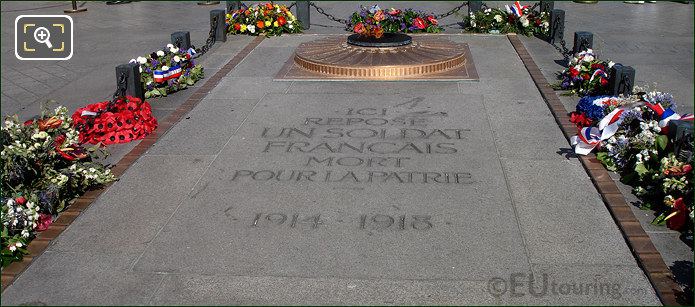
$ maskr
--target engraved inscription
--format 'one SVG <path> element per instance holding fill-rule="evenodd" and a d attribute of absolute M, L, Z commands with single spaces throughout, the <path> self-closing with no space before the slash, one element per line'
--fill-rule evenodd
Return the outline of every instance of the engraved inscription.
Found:
<path fill-rule="evenodd" d="M 474 180 L 469 172 L 457 170 L 419 170 L 413 160 L 425 158 L 431 155 L 461 155 L 459 146 L 466 140 L 469 129 L 435 129 L 426 127 L 435 119 L 447 117 L 447 112 L 431 112 L 428 107 L 421 110 L 415 109 L 420 101 L 407 104 L 407 112 L 393 112 L 388 108 L 352 108 L 336 111 L 340 115 L 333 117 L 319 117 L 305 116 L 299 126 L 289 127 L 263 127 L 259 134 L 262 143 L 258 148 L 259 153 L 287 155 L 296 163 L 297 167 L 289 169 L 239 169 L 234 171 L 231 182 L 249 181 L 262 182 L 299 182 L 357 184 L 392 183 L 397 184 L 473 184 Z M 396 108 L 406 108 L 397 104 Z"/>
<path fill-rule="evenodd" d="M 347 218 L 347 222 L 342 219 L 324 220 L 321 214 L 308 215 L 296 213 L 289 214 L 276 212 L 270 213 L 256 213 L 252 221 L 249 225 L 254 228 L 283 229 L 287 228 L 309 230 L 333 226 L 342 223 L 348 223 L 350 227 L 354 227 L 361 230 L 398 230 L 405 231 L 409 230 L 420 231 L 425 231 L 434 227 L 431 215 L 412 215 L 402 214 L 398 215 L 380 214 L 362 214 Z"/>

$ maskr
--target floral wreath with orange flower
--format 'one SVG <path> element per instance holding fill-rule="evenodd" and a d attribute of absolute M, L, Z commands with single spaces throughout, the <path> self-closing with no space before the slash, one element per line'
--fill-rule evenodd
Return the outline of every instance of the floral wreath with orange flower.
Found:
<path fill-rule="evenodd" d="M 235 35 L 242 34 L 257 36 L 262 34 L 268 37 L 273 36 L 279 36 L 285 33 L 301 33 L 302 26 L 296 18 L 285 5 L 274 4 L 269 2 L 269 3 L 260 4 L 242 8 L 231 12 L 226 15 L 226 19 L 227 33 Z"/>
<path fill-rule="evenodd" d="M 368 8 L 360 5 L 360 10 L 355 12 L 351 15 L 350 22 L 347 29 L 360 35 L 369 37 L 380 38 L 386 33 L 438 33 L 444 30 L 439 24 L 438 20 L 432 14 L 428 14 L 410 9 L 403 10 L 392 8 L 383 11 L 377 4 Z"/>

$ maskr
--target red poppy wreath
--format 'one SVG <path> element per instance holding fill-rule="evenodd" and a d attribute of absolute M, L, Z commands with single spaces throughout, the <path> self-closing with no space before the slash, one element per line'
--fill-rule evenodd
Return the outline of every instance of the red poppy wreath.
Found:
<path fill-rule="evenodd" d="M 106 145 L 118 143 L 126 143 L 135 140 L 142 139 L 156 129 L 157 125 L 157 120 L 153 117 L 150 104 L 135 97 L 126 96 L 124 97 L 119 97 L 114 104 L 108 101 L 91 104 L 76 110 L 72 117 L 74 125 L 80 132 L 80 141 L 83 143 L 90 143 L 95 144 L 100 142 Z"/>

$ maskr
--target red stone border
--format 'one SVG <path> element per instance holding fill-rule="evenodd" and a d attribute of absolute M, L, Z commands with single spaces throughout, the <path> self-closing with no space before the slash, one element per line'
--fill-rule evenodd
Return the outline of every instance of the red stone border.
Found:
<path fill-rule="evenodd" d="M 681 290 L 673 279 L 672 274 L 634 214 L 608 172 L 593 153 L 588 155 L 578 157 L 582 164 L 622 233 L 635 258 L 649 279 L 662 303 L 666 305 L 683 305 L 677 301 L 676 296 Z M 577 127 L 571 122 L 567 111 L 557 95 L 544 76 L 520 40 L 516 35 L 506 35 L 522 61 L 549 108 L 553 114 L 558 125 L 568 140 L 578 132 Z"/>
<path fill-rule="evenodd" d="M 186 114 L 194 108 L 218 83 L 262 42 L 264 36 L 258 36 L 237 54 L 199 88 L 186 101 L 164 119 L 159 121 L 158 129 L 143 139 L 127 154 L 110 169 L 115 176 L 120 176 L 143 154 L 162 136 Z M 29 254 L 24 257 L 22 261 L 14 262 L 2 270 L 1 277 L 2 292 L 30 265 L 32 261 L 43 253 L 57 236 L 61 233 L 85 210 L 91 205 L 94 200 L 108 188 L 110 184 L 99 189 L 86 192 L 83 196 L 78 198 L 64 211 L 60 213 L 58 217 L 47 230 L 38 233 L 35 239 L 30 242 L 27 247 Z"/>

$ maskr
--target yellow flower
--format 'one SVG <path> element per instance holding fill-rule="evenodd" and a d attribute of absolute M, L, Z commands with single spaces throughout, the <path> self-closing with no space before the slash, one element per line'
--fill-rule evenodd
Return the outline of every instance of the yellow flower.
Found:
<path fill-rule="evenodd" d="M 243 32 L 245 32 L 247 29 L 247 25 L 243 24 L 242 23 L 240 31 Z"/>
<path fill-rule="evenodd" d="M 278 27 L 279 25 L 277 21 L 274 21 L 273 24 L 274 27 Z"/>
<path fill-rule="evenodd" d="M 271 21 L 265 21 L 265 26 L 268 27 L 271 25 Z"/>

